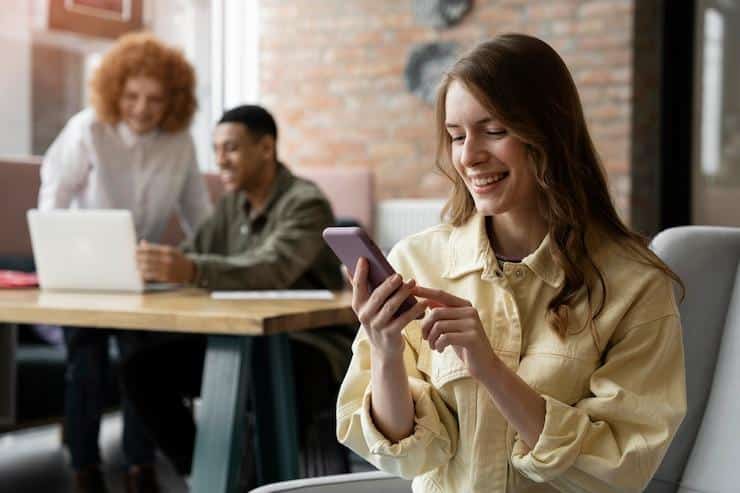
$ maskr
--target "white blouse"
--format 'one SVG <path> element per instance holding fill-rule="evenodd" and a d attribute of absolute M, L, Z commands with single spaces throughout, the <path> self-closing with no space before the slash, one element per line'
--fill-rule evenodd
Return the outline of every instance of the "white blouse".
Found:
<path fill-rule="evenodd" d="M 160 241 L 173 212 L 177 212 L 184 232 L 188 234 L 211 214 L 212 205 L 203 179 L 198 169 L 195 150 L 191 135 L 187 130 L 171 133 L 156 130 L 145 135 L 138 135 L 122 122 L 115 126 L 99 121 L 92 109 L 85 109 L 71 118 L 47 151 L 41 167 L 41 183 L 38 206 L 40 210 L 67 208 L 93 209 L 127 209 L 132 212 L 138 238 L 154 242 Z"/>

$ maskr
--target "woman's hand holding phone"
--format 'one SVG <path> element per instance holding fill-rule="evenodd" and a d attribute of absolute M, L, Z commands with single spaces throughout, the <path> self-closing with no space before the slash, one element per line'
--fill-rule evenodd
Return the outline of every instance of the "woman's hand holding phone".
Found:
<path fill-rule="evenodd" d="M 360 257 L 357 262 L 351 282 L 353 291 L 352 302 L 353 309 L 364 327 L 373 349 L 382 359 L 391 358 L 397 358 L 403 353 L 404 345 L 402 334 L 403 328 L 416 318 L 422 316 L 428 304 L 422 302 L 416 303 L 413 307 L 394 318 L 394 316 L 405 300 L 409 297 L 416 285 L 414 279 L 404 282 L 399 274 L 394 274 L 387 278 L 377 287 L 370 292 L 368 281 L 369 265 L 367 259 Z"/>
<path fill-rule="evenodd" d="M 353 290 L 352 306 L 364 328 L 371 345 L 371 412 L 375 425 L 381 433 L 394 443 L 412 435 L 414 427 L 414 405 L 408 382 L 403 355 L 405 344 L 402 335 L 403 328 L 417 317 L 422 315 L 426 307 L 424 303 L 415 302 L 413 306 L 400 314 L 396 315 L 400 306 L 408 297 L 416 283 L 413 279 L 404 283 L 399 274 L 392 274 L 370 291 L 368 275 L 371 266 L 366 258 L 360 257 L 356 262 L 351 282 Z"/>

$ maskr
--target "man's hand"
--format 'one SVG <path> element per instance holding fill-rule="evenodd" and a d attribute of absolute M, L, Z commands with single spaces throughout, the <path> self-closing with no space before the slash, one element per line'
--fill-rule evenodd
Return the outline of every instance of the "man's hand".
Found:
<path fill-rule="evenodd" d="M 195 276 L 195 264 L 189 259 L 179 250 L 170 246 L 154 244 L 149 243 L 145 241 L 141 241 L 137 248 L 137 261 L 138 267 L 145 281 L 150 281 L 180 283 L 188 283 L 192 282 Z"/>

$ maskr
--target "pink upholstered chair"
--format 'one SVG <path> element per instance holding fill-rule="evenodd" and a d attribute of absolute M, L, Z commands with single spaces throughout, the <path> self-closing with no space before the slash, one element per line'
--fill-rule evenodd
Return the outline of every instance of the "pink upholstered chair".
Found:
<path fill-rule="evenodd" d="M 0 158 L 0 196 L 3 204 L 0 210 L 0 257 L 16 256 L 30 258 L 31 254 L 30 238 L 27 225 L 26 214 L 27 209 L 36 207 L 40 182 L 39 171 L 41 157 L 27 157 L 18 159 L 6 158 Z"/>
<path fill-rule="evenodd" d="M 295 174 L 313 181 L 324 192 L 331 203 L 337 218 L 354 219 L 364 227 L 371 235 L 374 230 L 374 211 L 375 207 L 374 186 L 374 175 L 372 170 L 368 168 L 358 168 L 300 167 L 293 170 Z"/>

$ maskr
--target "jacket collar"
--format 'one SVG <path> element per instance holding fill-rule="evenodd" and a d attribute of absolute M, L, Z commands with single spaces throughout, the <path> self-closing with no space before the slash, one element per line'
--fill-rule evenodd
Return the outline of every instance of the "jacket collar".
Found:
<path fill-rule="evenodd" d="M 453 228 L 449 240 L 449 253 L 446 268 L 441 276 L 449 279 L 456 278 L 475 271 L 483 271 L 482 277 L 492 277 L 495 267 L 495 258 L 486 233 L 485 222 L 485 216 L 475 213 L 467 222 L 460 226 Z"/>
<path fill-rule="evenodd" d="M 550 250 L 552 242 L 550 235 L 548 233 L 545 237 L 538 248 L 533 252 L 522 260 L 533 272 L 545 282 L 551 286 L 556 288 L 561 286 L 564 280 L 565 275 L 563 269 L 556 263 Z"/>
<path fill-rule="evenodd" d="M 271 190 L 264 204 L 259 210 L 255 210 L 250 207 L 248 201 L 246 194 L 242 191 L 239 192 L 239 202 L 240 208 L 246 212 L 251 223 L 263 216 L 266 216 L 277 200 L 281 196 L 290 188 L 294 180 L 294 176 L 290 170 L 282 163 L 278 161 L 276 164 L 276 173 L 271 186 Z"/>
<path fill-rule="evenodd" d="M 482 271 L 481 276 L 484 280 L 493 278 L 498 267 L 495 257 L 495 253 L 490 244 L 485 225 L 485 216 L 475 213 L 466 223 L 453 229 L 449 241 L 449 256 L 442 277 L 449 279 L 456 278 L 475 271 Z M 551 238 L 547 235 L 536 250 L 522 260 L 535 274 L 548 284 L 554 287 L 558 287 L 562 284 L 564 277 L 564 272 L 554 261 L 550 251 Z"/>

